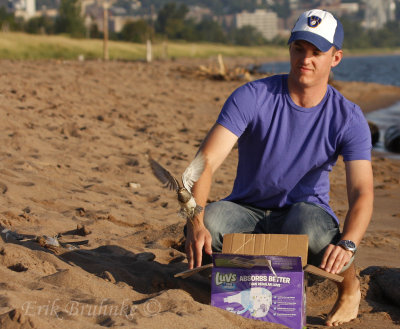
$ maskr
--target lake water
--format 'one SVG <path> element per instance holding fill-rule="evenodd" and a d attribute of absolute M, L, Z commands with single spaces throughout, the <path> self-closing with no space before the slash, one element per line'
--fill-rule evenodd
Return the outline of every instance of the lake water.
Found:
<path fill-rule="evenodd" d="M 354 57 L 344 57 L 339 65 L 333 69 L 334 77 L 336 80 L 349 81 L 353 81 L 374 82 L 383 84 L 400 86 L 400 55 L 388 55 L 384 56 L 376 56 Z M 290 68 L 289 62 L 274 62 L 262 64 L 258 70 L 261 73 L 285 73 L 289 72 Z"/>
<path fill-rule="evenodd" d="M 383 84 L 400 86 L 400 55 L 386 55 L 384 56 L 348 57 L 344 57 L 340 64 L 333 70 L 335 80 L 352 81 L 373 82 Z M 400 155 L 391 153 L 385 150 L 383 141 L 385 130 L 392 125 L 400 125 L 400 102 L 387 108 L 372 112 L 366 114 L 366 118 L 378 125 L 380 132 L 380 140 L 374 148 L 375 151 L 379 152 L 388 157 L 400 159 Z M 265 63 L 257 70 L 261 73 L 286 73 L 290 71 L 290 66 L 289 62 L 275 62 L 271 63 Z"/>

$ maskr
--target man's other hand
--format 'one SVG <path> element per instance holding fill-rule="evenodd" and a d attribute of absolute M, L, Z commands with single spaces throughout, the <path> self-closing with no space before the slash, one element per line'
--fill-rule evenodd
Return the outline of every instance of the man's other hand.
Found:
<path fill-rule="evenodd" d="M 185 249 L 188 261 L 189 269 L 201 266 L 202 262 L 202 253 L 203 247 L 206 254 L 212 255 L 212 251 L 211 244 L 212 240 L 211 236 L 209 232 L 204 225 L 193 225 L 192 223 L 188 223 L 187 228 L 187 234 L 185 246 Z"/>
<path fill-rule="evenodd" d="M 324 254 L 320 267 L 326 271 L 331 273 L 336 274 L 340 273 L 342 269 L 350 260 L 354 252 L 343 249 L 342 247 L 331 244 L 329 244 Z"/>

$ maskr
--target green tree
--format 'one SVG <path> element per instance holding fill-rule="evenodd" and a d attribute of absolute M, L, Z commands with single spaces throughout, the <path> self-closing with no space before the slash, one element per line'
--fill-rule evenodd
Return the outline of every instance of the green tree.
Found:
<path fill-rule="evenodd" d="M 289 0 L 282 0 L 280 1 L 275 1 L 274 5 L 271 6 L 271 9 L 277 13 L 278 17 L 282 18 L 286 18 L 290 16 L 291 14 L 290 4 Z"/>
<path fill-rule="evenodd" d="M 55 23 L 53 19 L 49 17 L 45 16 L 38 16 L 40 17 L 36 17 L 32 18 L 26 22 L 24 29 L 26 32 L 36 34 L 40 33 L 45 34 L 54 34 L 55 30 Z"/>
<path fill-rule="evenodd" d="M 196 29 L 198 37 L 199 40 L 213 42 L 223 43 L 227 41 L 227 37 L 226 37 L 224 32 L 222 29 L 221 25 L 217 22 L 209 18 L 204 18 L 198 25 L 197 23 Z"/>
<path fill-rule="evenodd" d="M 89 37 L 92 38 L 103 38 L 103 32 L 99 31 L 98 25 L 94 22 L 90 25 L 89 30 Z"/>
<path fill-rule="evenodd" d="M 397 21 L 389 21 L 382 29 L 375 31 L 371 31 L 370 36 L 371 43 L 373 47 L 396 47 L 400 46 L 400 23 Z"/>
<path fill-rule="evenodd" d="M 255 27 L 247 25 L 248 26 L 243 26 L 242 28 L 233 30 L 231 33 L 232 33 L 231 38 L 234 44 L 246 46 L 250 46 L 261 45 L 268 43 L 267 42 L 262 35 Z"/>
<path fill-rule="evenodd" d="M 400 1 L 398 0 L 397 0 L 396 4 L 395 19 L 397 21 L 399 21 L 400 19 Z"/>
<path fill-rule="evenodd" d="M 381 47 L 396 47 L 400 46 L 400 21 L 391 21 L 386 24 L 382 29 L 376 30 L 370 29 L 372 30 L 365 29 L 362 27 L 359 21 L 352 19 L 348 17 L 342 17 L 341 20 L 344 30 L 345 34 L 344 43 L 344 48 L 352 49 L 374 47 L 380 48 Z"/>
<path fill-rule="evenodd" d="M 15 18 L 14 14 L 12 14 L 8 13 L 5 7 L 0 7 L 0 28 L 3 29 L 8 29 L 14 31 L 23 29 L 22 28 L 22 21 Z"/>
<path fill-rule="evenodd" d="M 344 36 L 343 47 L 348 49 L 363 48 L 371 47 L 371 43 L 370 36 L 365 29 L 361 26 L 360 22 L 348 17 L 342 17 L 341 22 L 343 26 L 344 32 Z"/>
<path fill-rule="evenodd" d="M 120 33 L 120 39 L 127 41 L 139 43 L 143 43 L 144 42 L 150 37 L 154 34 L 153 30 L 146 21 L 142 20 L 138 20 L 138 21 L 127 22 L 124 26 Z"/>
<path fill-rule="evenodd" d="M 81 15 L 81 9 L 79 0 L 61 0 L 59 8 L 59 14 L 56 20 L 56 24 L 55 29 L 57 33 L 67 33 L 74 37 L 80 38 L 85 36 L 85 30 L 84 21 Z"/>
<path fill-rule="evenodd" d="M 186 28 L 185 23 L 185 17 L 188 12 L 188 9 L 186 5 L 182 4 L 178 6 L 177 4 L 173 3 L 168 3 L 159 11 L 155 26 L 157 32 L 164 34 L 173 39 L 176 38 L 181 38 L 185 33 Z"/>
<path fill-rule="evenodd" d="M 187 20 L 183 20 L 183 24 L 176 35 L 178 39 L 183 39 L 189 41 L 196 41 L 201 40 L 198 33 L 196 29 L 196 23 L 191 19 Z"/>

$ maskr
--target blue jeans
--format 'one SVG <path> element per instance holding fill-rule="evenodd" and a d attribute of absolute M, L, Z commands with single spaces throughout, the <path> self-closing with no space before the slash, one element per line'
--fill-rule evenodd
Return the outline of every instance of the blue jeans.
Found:
<path fill-rule="evenodd" d="M 223 235 L 229 233 L 255 233 L 278 234 L 308 234 L 309 244 L 308 263 L 316 266 L 320 265 L 326 247 L 330 244 L 336 244 L 340 239 L 340 231 L 336 220 L 322 208 L 312 203 L 303 202 L 297 203 L 289 207 L 281 209 L 265 210 L 228 201 L 220 201 L 209 204 L 205 209 L 204 222 L 212 237 L 212 245 L 213 251 L 220 252 L 222 249 Z"/>

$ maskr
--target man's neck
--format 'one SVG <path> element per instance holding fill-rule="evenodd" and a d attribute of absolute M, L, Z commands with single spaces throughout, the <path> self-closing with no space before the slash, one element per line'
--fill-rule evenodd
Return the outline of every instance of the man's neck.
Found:
<path fill-rule="evenodd" d="M 289 93 L 291 98 L 295 104 L 301 107 L 307 108 L 311 108 L 316 106 L 322 101 L 325 96 L 327 89 L 327 84 L 321 84 L 313 86 L 304 86 L 291 80 L 289 75 L 288 84 Z"/>

